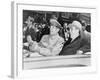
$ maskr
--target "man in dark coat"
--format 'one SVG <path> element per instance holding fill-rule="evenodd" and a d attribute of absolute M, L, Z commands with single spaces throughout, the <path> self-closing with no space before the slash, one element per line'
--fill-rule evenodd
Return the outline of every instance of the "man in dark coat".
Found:
<path fill-rule="evenodd" d="M 87 52 L 90 52 L 90 48 L 91 44 L 90 46 L 90 41 L 87 40 L 91 40 L 86 38 L 88 38 L 86 34 L 84 33 L 82 29 L 82 24 L 81 26 L 80 22 L 76 21 L 73 21 L 72 24 L 69 25 L 70 31 L 70 35 L 71 39 L 68 45 L 67 43 L 66 45 L 67 41 L 66 42 L 62 49 L 62 50 L 59 55 L 68 55 L 79 54 L 83 54 Z"/>

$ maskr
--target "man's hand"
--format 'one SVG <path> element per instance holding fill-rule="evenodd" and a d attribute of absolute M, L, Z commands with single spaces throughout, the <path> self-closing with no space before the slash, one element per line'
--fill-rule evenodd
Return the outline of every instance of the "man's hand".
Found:
<path fill-rule="evenodd" d="M 31 42 L 29 47 L 31 51 L 36 51 L 38 47 L 38 43 L 35 41 L 32 42 L 32 44 Z"/>
<path fill-rule="evenodd" d="M 83 51 L 79 50 L 75 53 L 78 55 L 84 54 L 83 53 Z"/>
<path fill-rule="evenodd" d="M 29 44 L 30 43 L 25 42 L 27 43 L 23 43 L 23 46 L 27 46 L 28 48 Z"/>

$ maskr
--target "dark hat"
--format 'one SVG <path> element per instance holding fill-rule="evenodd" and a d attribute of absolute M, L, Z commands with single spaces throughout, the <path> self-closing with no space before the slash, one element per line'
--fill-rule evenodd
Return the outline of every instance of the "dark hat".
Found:
<path fill-rule="evenodd" d="M 55 19 L 50 19 L 50 24 L 57 27 L 57 28 L 62 29 L 62 27 L 60 23 Z"/>

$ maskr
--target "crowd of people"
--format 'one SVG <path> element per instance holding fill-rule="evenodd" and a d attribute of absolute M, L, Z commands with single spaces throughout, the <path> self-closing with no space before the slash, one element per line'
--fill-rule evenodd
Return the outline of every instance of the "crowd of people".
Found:
<path fill-rule="evenodd" d="M 23 54 L 26 56 L 24 57 L 29 57 L 32 55 L 28 52 L 32 52 L 33 54 L 38 53 L 38 55 L 45 56 L 49 56 L 64 55 L 85 54 L 86 52 L 90 52 L 91 50 L 91 33 L 86 30 L 86 26 L 87 26 L 86 22 L 83 20 L 80 22 L 76 20 L 74 20 L 70 23 L 65 22 L 62 26 L 57 19 L 58 18 L 50 18 L 49 23 L 47 23 L 45 19 L 43 23 L 36 23 L 33 17 L 29 16 L 28 16 L 27 20 L 24 22 L 25 24 L 23 28 L 23 51 L 24 49 Z"/>

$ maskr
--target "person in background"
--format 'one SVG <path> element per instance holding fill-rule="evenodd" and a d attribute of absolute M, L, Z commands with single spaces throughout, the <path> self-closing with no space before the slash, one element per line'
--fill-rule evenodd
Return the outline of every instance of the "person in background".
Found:
<path fill-rule="evenodd" d="M 87 25 L 85 21 L 83 19 L 81 22 L 83 31 L 85 35 L 86 39 L 88 39 L 88 42 L 92 41 L 91 40 L 91 33 L 86 30 Z"/>
<path fill-rule="evenodd" d="M 27 43 L 27 36 L 30 36 L 34 42 L 35 40 L 36 42 L 36 35 L 35 26 L 33 25 L 34 21 L 34 18 L 33 18 L 29 16 L 26 22 L 25 20 L 25 22 L 27 25 L 25 32 L 25 38 Z"/>
<path fill-rule="evenodd" d="M 69 36 L 69 28 L 67 23 L 64 23 L 64 29 L 65 41 L 67 41 Z"/>
<path fill-rule="evenodd" d="M 59 55 L 68 55 L 79 54 L 83 54 L 87 52 L 90 52 L 90 43 L 87 38 L 86 36 L 85 38 L 85 35 L 83 31 L 81 23 L 78 21 L 73 21 L 70 25 L 69 23 L 70 32 L 71 42 L 68 44 L 64 46 L 63 46 L 62 50 Z"/>
<path fill-rule="evenodd" d="M 65 36 L 64 37 L 65 41 L 64 46 L 68 45 L 70 43 L 71 39 L 69 31 L 69 25 L 66 23 L 64 23 L 64 34 Z"/>
<path fill-rule="evenodd" d="M 34 53 L 34 51 L 39 53 L 39 55 L 48 56 L 54 56 L 59 55 L 60 51 L 61 51 L 63 46 L 64 40 L 63 38 L 59 36 L 59 32 L 61 28 L 62 29 L 61 25 L 60 24 L 57 20 L 53 19 L 50 19 L 50 34 L 48 35 L 44 35 L 39 43 L 38 43 L 34 41 L 32 45 L 31 47 L 30 45 L 30 51 L 33 51 Z"/>
<path fill-rule="evenodd" d="M 91 26 L 92 25 L 88 24 L 87 23 L 86 30 L 91 33 Z"/>
<path fill-rule="evenodd" d="M 23 37 L 24 35 L 23 44 L 23 49 L 29 50 L 29 43 L 34 42 L 32 41 L 36 41 L 36 35 L 35 26 L 33 24 L 34 20 L 35 19 L 29 16 L 26 22 L 25 20 L 26 25 L 27 24 L 26 28 L 25 26 L 23 30 L 24 34 Z"/>
<path fill-rule="evenodd" d="M 50 34 L 50 30 L 49 25 L 48 25 L 44 23 L 42 24 L 41 37 L 42 39 L 43 35 L 47 35 Z"/>

